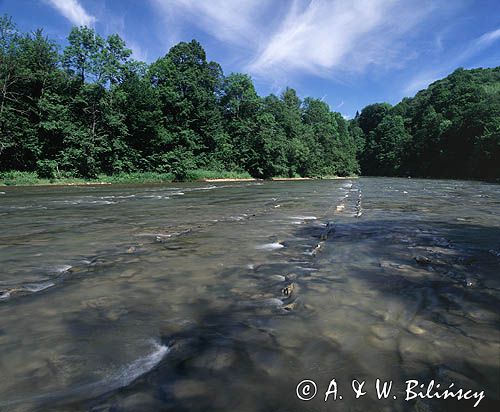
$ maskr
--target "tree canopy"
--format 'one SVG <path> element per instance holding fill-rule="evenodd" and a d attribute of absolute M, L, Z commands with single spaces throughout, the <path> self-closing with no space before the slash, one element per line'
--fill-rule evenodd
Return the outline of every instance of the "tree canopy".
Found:
<path fill-rule="evenodd" d="M 0 19 L 0 170 L 36 171 L 42 177 L 65 176 L 95 177 L 99 173 L 113 174 L 119 172 L 152 171 L 173 173 L 178 179 L 183 179 L 189 169 L 245 171 L 256 177 L 287 176 L 315 176 L 327 174 L 347 175 L 357 173 L 356 149 L 346 121 L 337 113 L 333 113 L 325 103 L 309 98 L 301 100 L 293 89 L 287 89 L 279 96 L 260 97 L 256 92 L 251 77 L 235 72 L 225 76 L 219 64 L 208 60 L 202 45 L 198 41 L 182 42 L 172 47 L 166 55 L 149 65 L 132 59 L 130 50 L 118 35 L 111 35 L 105 39 L 89 27 L 74 27 L 68 37 L 68 44 L 62 51 L 40 31 L 21 34 L 7 16 Z"/>
<path fill-rule="evenodd" d="M 386 103 L 373 104 L 365 107 L 357 117 L 351 121 L 351 130 L 358 130 L 358 134 L 364 139 L 359 154 L 362 173 L 372 175 L 417 176 L 428 177 L 496 179 L 500 177 L 500 67 L 488 69 L 474 69 L 470 70 L 458 69 L 444 79 L 437 81 L 411 98 L 406 98 L 393 107 Z"/>

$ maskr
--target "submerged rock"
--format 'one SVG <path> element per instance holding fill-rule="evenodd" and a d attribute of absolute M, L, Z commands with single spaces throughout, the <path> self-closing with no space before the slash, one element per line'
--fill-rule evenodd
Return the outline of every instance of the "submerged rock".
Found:
<path fill-rule="evenodd" d="M 297 284 L 296 283 L 292 283 L 283 288 L 282 290 L 282 294 L 286 297 L 291 297 L 294 292 L 297 288 Z"/>
<path fill-rule="evenodd" d="M 230 348 L 221 346 L 210 348 L 202 353 L 197 357 L 192 360 L 189 364 L 194 367 L 201 368 L 213 371 L 218 371 L 230 367 L 236 363 L 237 359 L 236 353 Z"/>
<path fill-rule="evenodd" d="M 283 306 L 283 309 L 287 311 L 291 311 L 297 309 L 298 305 L 297 302 L 293 302 Z"/>
<path fill-rule="evenodd" d="M 107 310 L 104 316 L 107 317 L 105 318 L 111 321 L 116 321 L 126 314 L 128 314 L 128 310 L 127 310 L 124 308 L 116 308 L 108 311 Z"/>
<path fill-rule="evenodd" d="M 399 334 L 399 330 L 397 328 L 381 324 L 379 325 L 375 325 L 371 327 L 371 330 L 374 335 L 378 338 L 382 340 L 395 338 Z"/>
<path fill-rule="evenodd" d="M 137 393 L 128 396 L 122 399 L 112 406 L 111 410 L 118 412 L 141 412 L 149 410 L 162 410 L 163 405 L 161 401 L 155 398 L 152 394 L 144 393 Z"/>
<path fill-rule="evenodd" d="M 419 256 L 414 257 L 414 259 L 418 264 L 423 265 L 427 265 L 431 263 L 431 259 L 427 257 L 421 255 L 417 255 Z"/>
<path fill-rule="evenodd" d="M 209 389 L 205 382 L 199 380 L 191 379 L 182 379 L 184 380 L 179 380 L 164 390 L 178 399 L 190 399 L 188 398 L 207 396 L 209 395 Z"/>
<path fill-rule="evenodd" d="M 467 277 L 464 282 L 465 286 L 470 288 L 474 288 L 478 286 L 479 284 L 478 280 L 471 277 Z"/>
<path fill-rule="evenodd" d="M 410 332 L 416 335 L 420 335 L 426 332 L 425 331 L 425 330 L 418 326 L 414 324 L 413 324 L 409 326 L 408 329 Z"/>

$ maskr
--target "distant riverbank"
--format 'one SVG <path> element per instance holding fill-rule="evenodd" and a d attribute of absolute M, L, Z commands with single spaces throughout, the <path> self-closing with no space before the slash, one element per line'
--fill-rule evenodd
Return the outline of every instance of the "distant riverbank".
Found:
<path fill-rule="evenodd" d="M 263 179 L 258 179 L 245 172 L 214 171 L 206 170 L 193 170 L 187 172 L 185 179 L 176 179 L 174 175 L 170 173 L 142 172 L 132 173 L 124 173 L 112 175 L 100 175 L 95 178 L 61 177 L 49 179 L 40 177 L 34 172 L 23 172 L 13 171 L 0 174 L 0 186 L 61 186 L 84 185 L 138 184 L 155 183 L 169 183 L 177 181 L 231 182 L 244 181 L 257 181 Z M 309 180 L 314 178 L 308 177 L 285 177 L 277 176 L 268 180 L 277 181 L 300 180 Z M 342 179 L 345 177 L 329 176 L 317 177 L 323 179 Z"/>

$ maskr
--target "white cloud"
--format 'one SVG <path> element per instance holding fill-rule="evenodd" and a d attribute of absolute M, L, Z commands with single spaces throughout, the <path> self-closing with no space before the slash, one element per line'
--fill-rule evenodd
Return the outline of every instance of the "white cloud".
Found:
<path fill-rule="evenodd" d="M 259 51 L 256 57 L 249 66 L 250 71 L 259 74 L 299 70 L 321 75 L 331 75 L 333 69 L 340 71 L 361 71 L 370 65 L 389 67 L 399 66 L 409 59 L 415 57 L 415 52 L 408 52 L 403 41 L 404 36 L 433 9 L 431 2 L 407 2 L 403 5 L 395 0 L 317 0 L 312 2 L 295 1 L 289 12 L 278 29 L 271 37 L 267 45 Z"/>
<path fill-rule="evenodd" d="M 418 91 L 425 88 L 432 83 L 437 80 L 445 76 L 448 72 L 441 70 L 439 71 L 434 70 L 430 71 L 425 71 L 420 73 L 415 76 L 405 85 L 404 90 L 405 95 L 413 95 Z"/>
<path fill-rule="evenodd" d="M 419 73 L 410 80 L 406 85 L 404 89 L 404 92 L 409 95 L 414 93 L 426 87 L 433 82 L 446 76 L 453 70 L 467 62 L 467 60 L 493 44 L 495 42 L 500 39 L 500 28 L 487 32 L 470 42 L 460 54 L 454 58 L 446 60 L 445 63 L 436 68 L 429 70 L 425 70 Z"/>
<path fill-rule="evenodd" d="M 410 50 L 405 42 L 410 38 L 412 29 L 434 10 L 434 0 L 409 0 L 402 2 L 395 0 L 295 0 L 280 2 L 273 0 L 213 0 L 209 1 L 193 0 L 150 0 L 166 21 L 167 29 L 165 34 L 169 43 L 177 42 L 184 23 L 193 24 L 206 33 L 228 45 L 248 50 L 238 55 L 245 55 L 246 61 L 242 63 L 243 69 L 255 75 L 280 82 L 286 81 L 287 76 L 297 72 L 317 74 L 332 77 L 342 74 L 362 71 L 371 65 L 387 68 L 400 67 L 417 55 L 416 51 Z"/>
<path fill-rule="evenodd" d="M 337 106 L 336 104 L 335 109 L 339 109 L 340 108 L 344 105 L 344 101 L 342 99 L 341 101 Z M 326 98 L 326 95 L 325 96 Z"/>
<path fill-rule="evenodd" d="M 132 57 L 136 60 L 146 62 L 150 61 L 149 60 L 149 55 L 147 50 L 141 47 L 141 46 L 138 42 L 131 40 L 127 39 L 126 37 L 122 35 L 126 43 L 128 48 L 132 49 Z"/>
<path fill-rule="evenodd" d="M 493 43 L 495 41 L 499 39 L 500 39 L 500 28 L 496 29 L 489 32 L 488 32 L 479 37 L 476 41 L 476 45 L 480 47 L 486 47 Z"/>
<path fill-rule="evenodd" d="M 79 26 L 91 26 L 96 21 L 95 17 L 87 13 L 78 0 L 46 0 L 49 4 L 57 10 L 67 19 L 73 24 Z"/>
<path fill-rule="evenodd" d="M 217 39 L 230 44 L 252 45 L 261 37 L 262 29 L 259 25 L 260 19 L 273 0 L 241 0 L 237 1 L 219 0 L 204 1 L 200 0 L 151 0 L 156 7 L 170 24 L 169 30 L 177 30 L 179 21 L 186 20 Z"/>
<path fill-rule="evenodd" d="M 461 53 L 457 59 L 459 62 L 467 60 L 470 57 L 476 54 L 482 50 L 488 47 L 496 41 L 500 39 L 500 28 L 487 32 L 482 35 L 471 42 L 467 48 Z"/>

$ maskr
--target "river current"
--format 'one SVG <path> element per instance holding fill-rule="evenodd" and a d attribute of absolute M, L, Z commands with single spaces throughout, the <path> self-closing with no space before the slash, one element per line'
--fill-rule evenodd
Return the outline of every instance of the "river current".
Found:
<path fill-rule="evenodd" d="M 376 178 L 330 180 L 204 183 L 128 186 L 0 187 L 0 411 L 368 411 L 496 410 L 500 394 L 500 186 L 481 182 Z M 477 409 L 472 407 L 477 399 L 429 399 L 429 395 L 405 400 L 408 379 L 427 386 L 432 380 L 443 387 L 485 393 Z M 378 399 L 375 385 L 377 378 L 394 385 L 388 399 Z M 314 387 L 300 388 L 300 381 L 313 380 L 318 394 L 306 402 Z M 338 389 L 336 400 L 324 394 L 334 378 Z M 364 382 L 364 395 L 356 399 L 352 381 Z"/>

